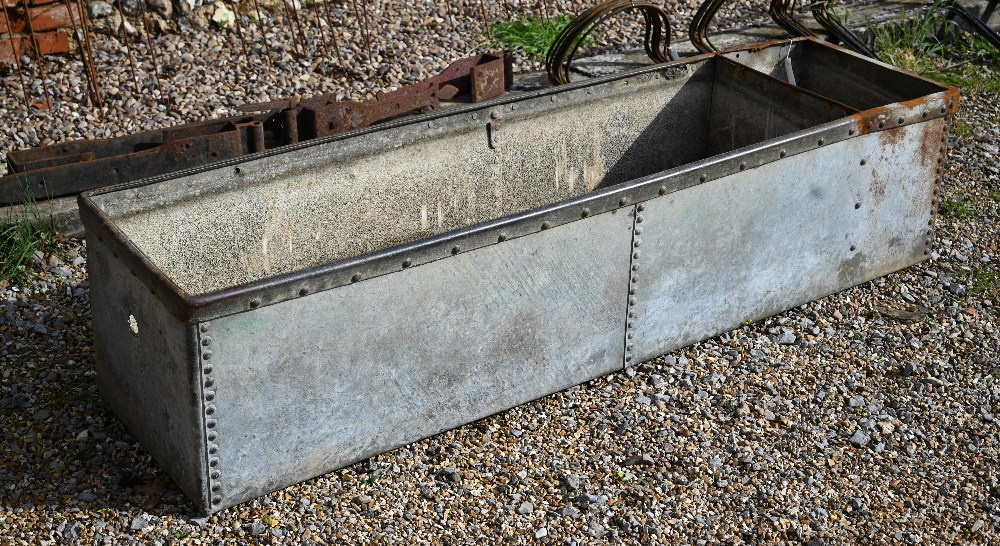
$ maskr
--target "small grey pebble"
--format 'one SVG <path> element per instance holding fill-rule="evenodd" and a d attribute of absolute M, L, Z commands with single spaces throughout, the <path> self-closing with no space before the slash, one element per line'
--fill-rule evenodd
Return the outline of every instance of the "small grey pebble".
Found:
<path fill-rule="evenodd" d="M 517 513 L 523 515 L 527 515 L 533 512 L 533 507 L 532 503 L 528 502 L 524 502 L 518 506 L 516 510 Z"/>
<path fill-rule="evenodd" d="M 855 395 L 848 400 L 848 406 L 852 408 L 862 407 L 865 406 L 865 398 L 861 395 Z"/>
<path fill-rule="evenodd" d="M 908 362 L 902 366 L 901 375 L 905 377 L 911 376 L 915 374 L 919 371 L 918 365 L 914 362 Z"/>
<path fill-rule="evenodd" d="M 776 343 L 783 345 L 793 345 L 796 341 L 796 336 L 790 330 L 785 330 L 778 339 Z"/>
<path fill-rule="evenodd" d="M 858 429 L 850 438 L 849 442 L 856 447 L 863 447 L 867 445 L 870 441 L 870 436 L 862 431 Z"/>
<path fill-rule="evenodd" d="M 152 527 L 152 524 L 146 516 L 138 516 L 133 518 L 130 524 L 130 530 L 135 531 L 142 531 Z"/>
<path fill-rule="evenodd" d="M 959 296 L 963 296 L 967 294 L 967 287 L 964 285 L 956 283 L 952 283 L 947 286 L 948 291 L 955 295 Z"/>
<path fill-rule="evenodd" d="M 253 537 L 261 534 L 267 529 L 262 522 L 258 521 L 254 521 L 251 527 L 250 533 Z"/>
<path fill-rule="evenodd" d="M 94 502 L 98 498 L 92 493 L 88 492 L 84 492 L 77 495 L 77 499 L 83 502 L 88 503 Z"/>
<path fill-rule="evenodd" d="M 571 491 L 575 491 L 579 489 L 581 485 L 581 480 L 579 476 L 574 474 L 568 474 L 563 477 L 563 482 L 567 490 Z"/>

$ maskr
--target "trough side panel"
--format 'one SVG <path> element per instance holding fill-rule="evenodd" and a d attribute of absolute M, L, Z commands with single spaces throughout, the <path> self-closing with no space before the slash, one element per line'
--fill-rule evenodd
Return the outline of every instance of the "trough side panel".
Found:
<path fill-rule="evenodd" d="M 214 411 L 218 433 L 219 485 L 222 501 L 214 510 L 246 500 L 620 369 L 623 361 L 627 275 L 633 220 L 631 209 L 621 209 L 402 271 L 205 323 L 213 347 Z"/>
<path fill-rule="evenodd" d="M 640 362 L 740 326 L 743 322 L 759 319 L 912 265 L 924 258 L 930 241 L 929 223 L 933 212 L 935 173 L 946 121 L 940 120 L 874 133 L 833 144 L 649 201 L 642 210 L 641 257 L 636 261 L 639 283 L 629 313 L 634 343 L 630 362 Z"/>
<path fill-rule="evenodd" d="M 196 335 L 193 326 L 187 326 L 172 316 L 163 305 L 100 240 L 88 232 L 87 246 L 98 385 L 104 399 L 131 432 L 185 493 L 202 509 L 206 508 L 204 437 L 202 430 L 200 391 L 195 357 Z"/>

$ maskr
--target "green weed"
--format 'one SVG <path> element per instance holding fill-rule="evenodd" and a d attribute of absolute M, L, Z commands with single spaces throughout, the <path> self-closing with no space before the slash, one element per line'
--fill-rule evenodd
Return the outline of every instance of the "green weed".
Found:
<path fill-rule="evenodd" d="M 992 193 L 988 195 L 988 199 L 995 202 L 1000 202 L 1000 191 L 998 191 Z"/>
<path fill-rule="evenodd" d="M 977 268 L 972 274 L 969 288 L 971 293 L 985 295 L 991 298 L 996 297 L 1000 292 L 1000 273 L 994 270 L 987 268 Z"/>
<path fill-rule="evenodd" d="M 904 70 L 920 74 L 945 84 L 965 90 L 984 89 L 1000 93 L 1000 51 L 979 35 L 962 31 L 955 21 L 948 19 L 945 0 L 937 0 L 923 12 L 908 12 L 903 8 L 901 21 L 895 23 L 869 26 L 868 33 L 872 43 L 881 59 Z"/>
<path fill-rule="evenodd" d="M 9 211 L 6 220 L 0 220 L 0 282 L 7 282 L 18 285 L 26 284 L 30 279 L 32 272 L 30 267 L 36 251 L 47 252 L 55 246 L 55 231 L 51 221 L 42 218 L 32 194 L 25 189 L 22 199 L 22 203 L 19 212 Z"/>
<path fill-rule="evenodd" d="M 944 216 L 950 218 L 967 218 L 972 216 L 974 212 L 972 205 L 972 200 L 967 196 L 963 196 L 962 198 L 956 199 L 948 197 L 943 199 L 940 204 L 940 213 Z"/>
<path fill-rule="evenodd" d="M 491 47 L 504 47 L 520 51 L 540 58 L 545 56 L 548 49 L 562 31 L 572 20 L 571 16 L 563 15 L 546 19 L 537 16 L 525 15 L 521 17 L 493 25 L 492 30 L 493 43 Z"/>
<path fill-rule="evenodd" d="M 952 134 L 956 135 L 963 138 L 970 138 L 973 134 L 973 128 L 966 123 L 960 120 L 956 120 L 953 124 L 951 130 Z"/>

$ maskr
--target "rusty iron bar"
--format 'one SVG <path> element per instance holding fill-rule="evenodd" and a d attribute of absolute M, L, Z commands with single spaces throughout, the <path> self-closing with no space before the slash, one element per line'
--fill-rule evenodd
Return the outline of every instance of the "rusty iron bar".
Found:
<path fill-rule="evenodd" d="M 158 51 L 155 45 L 155 40 L 152 39 L 152 29 L 145 6 L 145 0 L 139 0 L 139 4 L 145 33 L 145 42 L 152 61 L 153 66 L 154 78 L 161 101 L 167 104 L 169 100 L 163 89 L 159 73 L 160 64 Z"/>
<path fill-rule="evenodd" d="M 73 31 L 73 36 L 79 50 L 81 59 L 90 91 L 90 97 L 93 105 L 100 107 L 100 97 L 97 90 L 97 84 L 94 78 L 94 72 L 88 61 L 88 55 L 85 49 L 83 41 L 81 37 L 79 26 L 76 21 L 73 11 L 72 2 L 69 0 L 64 0 L 64 4 L 67 9 Z"/>
<path fill-rule="evenodd" d="M 92 71 L 94 84 L 98 92 L 98 102 L 97 106 L 99 111 L 99 117 L 103 123 L 105 117 L 103 103 L 103 99 L 101 95 L 99 81 L 97 75 L 96 63 L 93 54 L 93 46 L 90 35 L 89 28 L 89 16 L 82 2 L 77 2 L 78 15 L 80 15 L 89 63 L 90 70 Z"/>
<path fill-rule="evenodd" d="M 689 28 L 689 38 L 696 49 L 703 53 L 708 53 L 718 50 L 710 41 L 707 31 L 708 27 L 722 3 L 724 0 L 705 0 L 699 7 L 692 19 Z"/>
<path fill-rule="evenodd" d="M 41 78 L 41 83 L 46 102 L 46 107 L 51 110 L 52 106 L 51 98 L 46 85 L 47 76 L 44 65 L 45 61 L 39 44 L 33 28 L 32 18 L 28 9 L 27 2 L 25 2 L 25 19 L 30 39 L 34 50 L 35 56 L 38 62 L 39 71 Z M 8 31 L 11 22 L 8 18 Z M 1 3 L 6 0 L 0 0 Z M 16 55 L 18 52 L 12 52 Z"/>
<path fill-rule="evenodd" d="M 241 25 L 239 19 L 238 6 L 237 2 L 233 2 L 234 26 L 245 60 L 249 62 L 249 55 L 245 40 L 242 31 Z"/>
<path fill-rule="evenodd" d="M 268 40 L 266 35 L 266 31 L 262 14 L 258 0 L 253 0 L 254 7 L 257 15 L 257 26 L 261 36 L 261 42 L 263 45 L 265 52 L 265 58 L 269 67 L 273 67 L 270 48 L 268 44 Z"/>
<path fill-rule="evenodd" d="M 371 39 L 372 27 L 371 20 L 369 16 L 368 4 L 368 0 L 360 0 L 364 17 L 366 33 L 368 37 L 369 59 L 369 64 L 374 64 L 374 57 L 373 53 L 371 49 Z"/>
<path fill-rule="evenodd" d="M 337 35 L 337 31 L 333 26 L 330 22 L 330 31 L 339 66 L 343 66 L 344 62 L 340 49 L 339 40 Z M 325 10 L 327 23 L 334 20 L 331 11 L 330 4 L 330 0 L 324 0 L 322 4 Z"/>
<path fill-rule="evenodd" d="M 123 8 L 123 0 L 118 0 L 118 5 L 121 18 L 121 29 L 124 43 L 126 47 L 126 51 L 131 71 L 137 94 L 142 97 L 142 90 L 138 80 L 136 67 L 131 47 L 130 41 L 128 38 L 128 25 L 124 9 Z"/>
<path fill-rule="evenodd" d="M 7 22 L 7 32 L 12 54 L 17 70 L 24 100 L 26 108 L 30 109 L 30 105 L 28 89 L 25 83 L 17 46 L 15 44 L 13 36 L 13 31 L 11 27 L 11 20 L 6 2 L 6 0 L 0 0 L 0 4 L 3 8 L 5 19 Z"/>
<path fill-rule="evenodd" d="M 284 10 L 288 28 L 293 37 L 293 40 L 297 46 L 295 50 L 295 56 L 304 56 L 306 51 L 305 45 L 303 43 L 300 36 L 293 28 L 293 21 L 290 9 L 288 5 L 288 0 L 280 0 Z"/>
<path fill-rule="evenodd" d="M 479 3 L 480 11 L 483 22 L 487 35 L 492 38 L 493 34 L 491 25 L 488 18 L 483 0 L 480 0 Z"/>
<path fill-rule="evenodd" d="M 313 17 L 313 23 L 320 29 L 316 32 L 321 36 L 327 55 L 330 47 L 329 38 L 320 16 L 317 1 L 313 0 L 312 6 L 308 9 Z"/>
<path fill-rule="evenodd" d="M 793 0 L 772 0 L 769 6 L 768 12 L 772 19 L 776 23 L 792 36 L 796 37 L 803 36 L 813 36 L 814 34 L 803 25 L 795 18 L 794 13 Z"/>
<path fill-rule="evenodd" d="M 303 45 L 303 57 L 308 56 L 310 51 L 308 47 L 308 36 L 299 13 L 300 9 L 304 7 L 304 3 L 300 3 L 298 10 L 296 7 L 296 0 L 292 0 L 291 13 L 293 18 L 295 30 L 301 37 L 301 42 Z"/>
<path fill-rule="evenodd" d="M 359 33 L 362 37 L 366 47 L 370 64 L 371 64 L 373 57 L 370 39 L 363 18 L 361 10 L 358 4 L 358 0 L 351 0 L 354 10 L 359 29 Z"/>

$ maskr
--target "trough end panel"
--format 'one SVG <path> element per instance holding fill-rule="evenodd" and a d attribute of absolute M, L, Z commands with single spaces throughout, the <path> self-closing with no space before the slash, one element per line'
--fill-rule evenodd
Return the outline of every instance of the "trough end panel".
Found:
<path fill-rule="evenodd" d="M 642 213 L 641 256 L 633 266 L 641 271 L 629 309 L 634 345 L 633 364 L 715 335 L 914 264 L 929 254 L 930 230 L 942 139 L 947 139 L 944 117 L 927 122 L 894 128 L 838 142 L 646 202 Z"/>
<path fill-rule="evenodd" d="M 197 369 L 197 335 L 194 326 L 184 324 L 170 313 L 159 299 L 119 260 L 118 254 L 89 232 L 87 248 L 98 386 L 105 401 L 131 432 L 200 510 L 207 510 L 208 492 L 206 483 L 199 379 Z"/>

